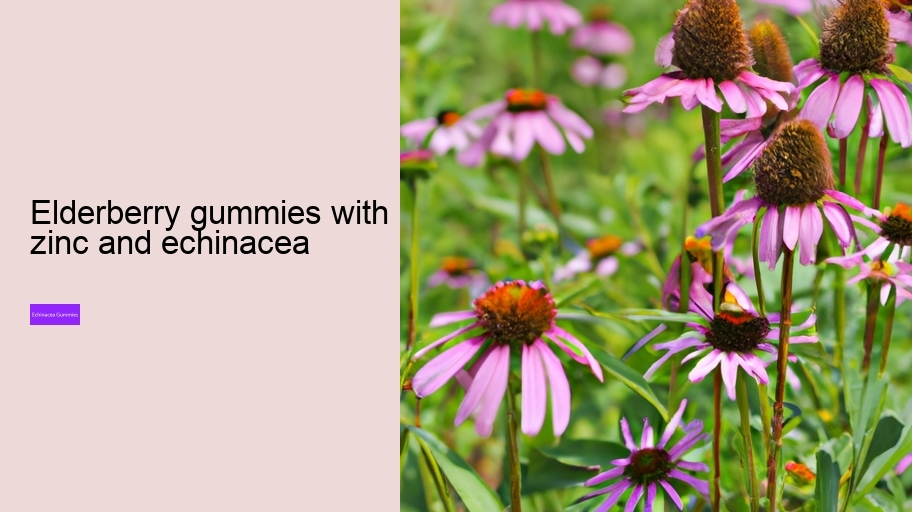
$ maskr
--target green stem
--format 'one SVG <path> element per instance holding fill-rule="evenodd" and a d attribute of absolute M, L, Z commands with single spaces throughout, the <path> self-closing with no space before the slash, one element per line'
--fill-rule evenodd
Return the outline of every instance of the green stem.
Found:
<path fill-rule="evenodd" d="M 703 104 L 702 109 L 708 184 L 710 203 L 712 217 L 718 217 L 723 213 L 724 204 L 721 158 L 720 125 L 721 115 Z M 721 300 L 722 282 L 724 259 L 724 254 L 720 251 L 714 251 L 713 281 L 714 291 L 714 310 L 718 311 Z"/>
<path fill-rule="evenodd" d="M 758 479 L 756 470 L 751 428 L 750 421 L 750 413 L 746 380 L 749 376 L 742 372 L 737 381 L 736 397 L 740 415 L 742 434 L 744 441 L 747 457 L 747 462 L 749 473 L 749 480 L 751 500 L 751 512 L 759 512 L 759 500 L 760 500 Z"/>
<path fill-rule="evenodd" d="M 721 158 L 720 125 L 721 114 L 703 105 L 702 112 L 709 195 L 712 217 L 718 217 L 723 213 L 724 205 Z M 720 486 L 721 464 L 720 450 L 721 432 L 721 389 L 722 385 L 721 368 L 717 368 L 714 379 L 714 417 L 713 440 L 713 476 L 711 484 L 711 490 L 712 508 L 714 512 L 720 510 L 721 492 Z M 719 311 L 722 295 L 722 288 L 724 257 L 723 251 L 713 251 L 713 297 L 714 311 Z"/>
<path fill-rule="evenodd" d="M 542 87 L 541 78 L 541 47 L 540 32 L 537 30 L 531 30 L 532 62 L 532 81 L 533 87 L 539 88 Z"/>
<path fill-rule="evenodd" d="M 717 367 L 714 373 L 714 383 L 713 387 L 714 391 L 713 399 L 714 421 L 712 450 L 713 448 L 713 468 L 711 486 L 711 507 L 714 512 L 719 512 L 721 509 L 721 486 L 720 482 L 721 476 L 721 416 L 722 382 L 721 367 Z"/>
<path fill-rule="evenodd" d="M 511 512 L 522 512 L 521 491 L 521 470 L 519 454 L 519 445 L 518 420 L 516 410 L 515 396 L 512 384 L 510 382 L 507 394 L 507 401 L 508 407 L 507 414 L 508 436 L 508 444 L 510 468 L 510 478 Z"/>
<path fill-rule="evenodd" d="M 847 164 L 847 139 L 839 139 L 839 189 L 844 192 L 846 186 Z"/>
<path fill-rule="evenodd" d="M 855 196 L 861 195 L 862 179 L 868 141 L 869 120 L 867 120 L 867 109 L 863 108 L 861 115 L 864 116 L 865 120 L 862 124 L 861 134 L 856 162 L 854 188 Z"/>
<path fill-rule="evenodd" d="M 862 364 L 862 373 L 865 377 L 865 383 L 868 379 L 868 371 L 870 364 L 873 349 L 873 345 L 876 329 L 877 318 L 880 306 L 879 295 L 879 287 L 870 281 L 867 285 L 867 302 L 864 331 L 864 354 Z"/>
<path fill-rule="evenodd" d="M 410 287 L 408 321 L 408 333 L 406 350 L 411 353 L 414 349 L 416 338 L 416 320 L 418 309 L 418 195 L 417 180 L 412 179 L 408 181 L 412 197 L 411 234 L 410 265 Z"/>
<path fill-rule="evenodd" d="M 555 186 L 553 180 L 553 175 L 550 162 L 550 158 L 546 150 L 538 146 L 539 155 L 542 171 L 546 186 L 550 209 L 555 222 L 559 225 L 561 214 L 560 204 L 558 200 Z"/>
<path fill-rule="evenodd" d="M 425 443 L 420 443 L 424 459 L 440 498 L 445 508 L 446 512 L 457 512 L 449 492 L 447 484 L 430 450 Z"/>
<path fill-rule="evenodd" d="M 883 377 L 886 367 L 892 334 L 894 320 L 895 316 L 896 300 L 896 290 L 895 286 L 891 290 L 886 307 L 886 313 L 883 334 L 881 360 L 879 372 L 879 377 Z"/>
<path fill-rule="evenodd" d="M 519 181 L 518 200 L 518 234 L 520 245 L 522 247 L 522 236 L 526 229 L 526 206 L 528 189 L 526 181 L 527 177 L 527 171 L 524 162 L 519 162 L 516 166 Z"/>
<path fill-rule="evenodd" d="M 873 194 L 872 207 L 876 210 L 880 210 L 880 204 L 882 188 L 882 182 L 887 144 L 887 136 L 886 133 L 880 138 L 877 165 L 874 190 Z"/>
<path fill-rule="evenodd" d="M 766 214 L 765 210 L 756 216 L 753 227 L 752 238 L 752 255 L 754 276 L 758 297 L 758 304 L 760 316 L 766 317 L 766 308 L 764 291 L 760 266 L 759 251 L 759 230 L 762 220 Z"/>
<path fill-rule="evenodd" d="M 778 509 L 776 503 L 778 497 L 777 470 L 781 458 L 782 442 L 782 435 L 784 420 L 784 400 L 789 350 L 789 341 L 791 322 L 792 290 L 794 263 L 794 251 L 785 247 L 783 251 L 783 265 L 781 277 L 782 301 L 781 300 L 777 370 L 776 393 L 773 410 L 771 450 L 768 455 L 767 476 L 769 507 L 770 512 Z"/>
<path fill-rule="evenodd" d="M 834 279 L 835 283 L 834 290 L 834 325 L 836 338 L 834 350 L 834 361 L 837 368 L 841 373 L 843 370 L 843 361 L 846 342 L 846 291 L 845 287 L 846 277 L 846 269 L 840 266 L 836 266 Z"/>
<path fill-rule="evenodd" d="M 758 391 L 761 416 L 761 421 L 763 428 L 763 435 L 764 447 L 768 450 L 772 428 L 772 410 L 770 406 L 769 393 L 767 385 L 758 383 Z"/>

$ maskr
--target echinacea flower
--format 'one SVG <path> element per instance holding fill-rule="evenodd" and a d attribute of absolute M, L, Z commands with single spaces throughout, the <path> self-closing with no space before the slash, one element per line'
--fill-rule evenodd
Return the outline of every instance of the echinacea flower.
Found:
<path fill-rule="evenodd" d="M 799 119 L 808 119 L 822 130 L 833 116 L 832 134 L 839 139 L 847 138 L 857 124 L 865 96 L 876 97 L 891 139 L 903 147 L 912 147 L 912 113 L 901 89 L 891 81 L 888 65 L 894 58 L 889 25 L 883 5 L 877 0 L 843 0 L 827 20 L 821 37 L 819 57 L 800 62 L 795 68 L 800 90 L 809 86 L 822 77 L 827 79 L 809 95 L 799 115 Z M 849 75 L 843 83 L 842 75 Z"/>
<path fill-rule="evenodd" d="M 682 363 L 698 357 L 702 357 L 687 377 L 693 382 L 699 382 L 720 364 L 722 378 L 729 397 L 734 401 L 736 381 L 739 367 L 762 384 L 767 384 L 769 380 L 764 361 L 759 357 L 757 351 L 778 354 L 777 349 L 769 342 L 779 338 L 778 315 L 761 316 L 755 308 L 746 293 L 734 282 L 726 282 L 723 287 L 723 299 L 720 303 L 720 312 L 714 312 L 712 295 L 705 286 L 712 283 L 712 278 L 698 262 L 691 266 L 693 277 L 690 292 L 691 301 L 690 311 L 699 315 L 697 320 L 686 324 L 694 330 L 686 332 L 676 339 L 654 345 L 655 349 L 668 351 L 653 364 L 643 376 L 648 379 L 673 355 L 685 351 L 692 351 L 682 359 Z M 790 344 L 813 343 L 817 341 L 816 333 L 806 332 L 796 332 L 790 339 Z M 793 331 L 807 331 L 815 324 L 816 318 L 812 314 L 809 322 L 793 327 Z"/>
<path fill-rule="evenodd" d="M 429 134 L 433 132 L 427 146 L 438 155 L 443 155 L 453 148 L 457 151 L 463 151 L 469 146 L 470 142 L 481 134 L 482 130 L 471 118 L 465 117 L 454 111 L 448 110 L 442 112 L 433 118 L 421 119 L 401 125 L 400 134 L 419 146 L 423 145 Z"/>
<path fill-rule="evenodd" d="M 604 277 L 612 275 L 617 271 L 619 264 L 616 254 L 620 253 L 629 256 L 637 254 L 640 250 L 640 245 L 632 242 L 624 243 L 621 238 L 613 235 L 607 235 L 602 237 L 588 240 L 586 249 L 580 252 L 565 265 L 555 270 L 554 281 L 557 282 L 569 279 L 579 273 L 593 271 L 597 276 Z"/>
<path fill-rule="evenodd" d="M 761 77 L 750 70 L 753 59 L 743 28 L 738 7 L 734 0 L 689 0 L 684 8 L 679 11 L 671 36 L 660 41 L 656 54 L 656 63 L 661 66 L 675 65 L 680 70 L 667 73 L 640 87 L 624 92 L 631 97 L 624 112 L 631 113 L 642 111 L 651 103 L 663 103 L 668 97 L 680 97 L 684 110 L 690 110 L 701 104 L 717 112 L 721 112 L 723 104 L 717 93 L 717 87 L 732 111 L 752 117 L 762 116 L 767 110 L 767 99 L 781 110 L 789 110 L 787 97 L 796 90 L 792 84 Z"/>
<path fill-rule="evenodd" d="M 450 256 L 443 258 L 440 269 L 429 277 L 428 284 L 433 287 L 444 285 L 454 289 L 467 288 L 471 290 L 477 290 L 482 287 L 486 287 L 489 282 L 487 276 L 471 259 L 457 256 Z"/>
<path fill-rule="evenodd" d="M 902 257 L 908 257 L 912 243 L 912 207 L 899 201 L 895 207 L 887 207 L 883 213 L 872 209 L 866 209 L 865 213 L 872 215 L 876 222 L 872 222 L 862 218 L 854 218 L 855 221 L 871 229 L 878 237 L 862 251 L 844 258 L 855 258 L 866 256 L 872 259 L 887 259 L 894 261 Z M 889 255 L 884 254 L 893 247 Z"/>
<path fill-rule="evenodd" d="M 458 425 L 474 415 L 477 434 L 483 436 L 490 435 L 510 374 L 511 356 L 521 357 L 522 379 L 522 431 L 528 435 L 536 435 L 541 430 L 547 410 L 547 391 L 550 387 L 552 417 L 554 434 L 560 436 L 568 426 L 570 413 L 570 387 L 561 362 L 544 340 L 548 339 L 578 362 L 588 365 L 599 380 L 603 380 L 602 368 L 582 342 L 555 324 L 557 312 L 553 298 L 543 283 L 518 280 L 497 283 L 474 301 L 472 310 L 440 314 L 431 319 L 431 327 L 472 319 L 471 323 L 432 343 L 415 354 L 414 359 L 419 359 L 430 351 L 476 328 L 483 331 L 451 347 L 427 363 L 414 375 L 411 386 L 418 397 L 424 397 L 437 390 L 453 377 L 457 377 L 467 390 L 454 422 Z M 462 368 L 481 352 L 467 373 Z"/>
<path fill-rule="evenodd" d="M 582 56 L 577 59 L 572 66 L 571 71 L 573 78 L 581 85 L 589 87 L 597 85 L 606 89 L 616 89 L 621 87 L 627 79 L 627 72 L 623 65 L 615 62 L 604 62 L 597 58 L 592 56 Z"/>
<path fill-rule="evenodd" d="M 567 29 L 578 25 L 583 21 L 580 13 L 574 8 L 559 0 L 508 0 L 492 9 L 490 20 L 494 25 L 506 25 L 513 29 L 515 29 L 524 24 L 530 31 L 537 31 L 542 29 L 544 20 L 549 23 L 551 33 L 558 35 L 565 33 Z"/>
<path fill-rule="evenodd" d="M 669 448 L 669 442 L 679 426 L 687 403 L 685 399 L 667 425 L 660 439 L 656 445 L 653 427 L 644 418 L 644 427 L 639 446 L 634 440 L 626 418 L 622 418 L 621 425 L 625 446 L 631 451 L 628 457 L 612 461 L 613 468 L 600 473 L 586 482 L 586 486 L 594 486 L 616 478 L 620 480 L 604 488 L 583 496 L 577 502 L 593 499 L 607 494 L 607 499 L 596 508 L 594 512 L 605 512 L 615 505 L 626 491 L 632 488 L 625 510 L 633 512 L 645 494 L 644 512 L 653 512 L 659 485 L 679 509 L 683 511 L 683 503 L 680 496 L 671 484 L 671 478 L 686 483 L 703 496 L 708 496 L 709 486 L 707 481 L 699 479 L 683 471 L 709 472 L 708 466 L 703 463 L 683 460 L 684 455 L 700 443 L 710 438 L 703 431 L 702 420 L 695 420 L 683 426 L 684 437 Z"/>
<path fill-rule="evenodd" d="M 720 124 L 720 135 L 722 144 L 739 137 L 744 138 L 731 146 L 721 157 L 721 163 L 726 172 L 723 178 L 724 182 L 730 181 L 750 166 L 763 149 L 769 137 L 779 125 L 793 117 L 792 111 L 786 112 L 780 111 L 777 106 L 767 102 L 767 113 L 761 117 L 748 117 L 744 119 L 721 119 Z M 755 61 L 753 68 L 758 75 L 781 82 L 790 83 L 794 80 L 791 58 L 787 44 L 779 28 L 770 20 L 762 20 L 755 23 L 747 33 L 747 39 Z M 799 97 L 795 92 L 787 96 L 789 109 L 793 109 Z M 705 157 L 703 145 L 694 156 L 695 161 L 701 160 Z"/>
<path fill-rule="evenodd" d="M 595 6 L 590 10 L 589 21 L 576 29 L 571 39 L 571 45 L 576 48 L 582 49 L 594 55 L 617 55 L 628 54 L 633 50 L 634 42 L 632 35 L 623 25 L 609 21 L 610 9 L 606 6 Z"/>
<path fill-rule="evenodd" d="M 406 181 L 420 179 L 427 179 L 432 171 L 436 170 L 436 165 L 433 152 L 426 150 L 412 150 L 408 151 L 400 152 L 400 181 Z"/>
<path fill-rule="evenodd" d="M 781 125 L 777 132 L 765 146 L 753 166 L 756 196 L 736 202 L 724 213 L 698 227 L 697 236 L 711 235 L 713 247 L 717 250 L 733 242 L 740 228 L 754 220 L 759 212 L 765 211 L 760 227 L 759 240 L 759 259 L 774 269 L 784 246 L 791 250 L 800 247 L 799 261 L 803 265 L 814 264 L 816 257 L 816 247 L 823 233 L 823 218 L 828 221 L 843 249 L 856 240 L 854 224 L 844 206 L 861 211 L 867 209 L 860 201 L 836 190 L 829 152 L 821 133 L 809 120 L 794 120 Z"/>
<path fill-rule="evenodd" d="M 479 138 L 464 152 L 459 155 L 459 161 L 464 165 L 477 166 L 486 152 L 490 151 L 499 156 L 511 158 L 516 161 L 523 161 L 531 151 L 536 142 L 550 154 L 562 155 L 566 148 L 565 140 L 578 154 L 584 150 L 583 138 L 590 139 L 593 135 L 593 130 L 581 117 L 564 106 L 558 98 L 534 89 L 510 89 L 504 99 L 479 107 L 467 115 L 474 119 L 493 118 Z"/>

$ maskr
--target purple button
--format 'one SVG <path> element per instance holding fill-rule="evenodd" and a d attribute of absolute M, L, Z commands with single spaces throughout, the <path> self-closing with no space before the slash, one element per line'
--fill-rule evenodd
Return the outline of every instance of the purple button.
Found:
<path fill-rule="evenodd" d="M 80 325 L 80 304 L 30 304 L 30 325 Z"/>

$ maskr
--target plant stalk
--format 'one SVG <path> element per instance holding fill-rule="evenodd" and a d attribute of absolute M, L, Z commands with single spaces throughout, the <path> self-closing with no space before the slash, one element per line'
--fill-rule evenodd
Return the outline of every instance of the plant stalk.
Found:
<path fill-rule="evenodd" d="M 561 211 L 560 204 L 558 200 L 551 167 L 550 158 L 546 150 L 539 146 L 538 147 L 539 156 L 543 175 L 545 181 L 550 210 L 555 221 L 558 225 L 561 217 Z"/>
<path fill-rule="evenodd" d="M 885 160 L 885 156 L 887 145 L 887 137 L 886 133 L 880 138 L 879 147 L 875 183 L 873 195 L 872 206 L 875 210 L 879 210 L 882 190 L 882 183 Z"/>
<path fill-rule="evenodd" d="M 846 184 L 847 164 L 847 139 L 839 139 L 839 187 L 841 191 L 845 191 Z"/>
<path fill-rule="evenodd" d="M 883 334 L 881 358 L 881 362 L 879 370 L 879 377 L 883 377 L 886 367 L 892 334 L 894 320 L 895 316 L 896 300 L 896 288 L 892 287 L 886 307 L 885 321 L 883 330 Z"/>
<path fill-rule="evenodd" d="M 721 158 L 720 125 L 721 115 L 703 104 L 702 111 L 705 145 L 705 152 L 711 212 L 713 218 L 720 216 L 723 212 L 724 206 Z M 714 279 L 714 310 L 718 311 L 721 300 L 722 282 L 724 259 L 724 254 L 720 251 L 714 251 L 713 275 Z"/>
<path fill-rule="evenodd" d="M 713 468 L 711 486 L 711 505 L 713 512 L 719 512 L 721 509 L 721 487 L 720 483 L 721 475 L 721 415 L 722 383 L 721 366 L 714 371 L 713 399 L 714 403 L 713 450 Z"/>
<path fill-rule="evenodd" d="M 879 286 L 872 282 L 868 282 L 867 287 L 867 301 L 864 332 L 864 354 L 862 364 L 862 373 L 865 377 L 865 383 L 868 379 L 868 371 L 870 364 L 873 348 L 873 343 L 875 335 L 877 319 L 880 306 L 879 293 Z"/>
<path fill-rule="evenodd" d="M 746 380 L 748 375 L 742 372 L 737 381 L 736 396 L 740 415 L 742 434 L 744 440 L 749 472 L 749 481 L 751 501 L 751 512 L 759 512 L 759 501 L 760 499 L 758 479 L 756 469 L 754 451 L 750 421 L 750 413 Z"/>
<path fill-rule="evenodd" d="M 520 247 L 522 247 L 522 236 L 526 229 L 526 209 L 528 186 L 526 182 L 527 176 L 527 171 L 524 162 L 519 162 L 516 166 L 519 181 L 518 200 L 518 235 Z"/>
<path fill-rule="evenodd" d="M 792 292 L 792 287 L 794 264 L 794 251 L 784 246 L 783 253 L 783 265 L 781 279 L 782 299 L 780 313 L 780 332 L 778 346 L 776 392 L 773 410 L 771 449 L 769 450 L 767 468 L 767 480 L 769 507 L 770 511 L 777 510 L 778 487 L 777 480 L 777 472 L 782 450 L 782 435 L 784 420 L 784 399 L 787 374 L 791 320 Z"/>
<path fill-rule="evenodd" d="M 510 480 L 511 512 L 522 512 L 521 491 L 521 469 L 519 453 L 519 440 L 518 421 L 516 409 L 515 396 L 512 384 L 509 384 L 507 399 L 508 408 L 507 413 L 508 439 L 508 444 L 510 468 Z"/>
<path fill-rule="evenodd" d="M 412 197 L 410 265 L 410 285 L 407 340 L 406 351 L 410 353 L 413 351 L 416 339 L 416 321 L 418 309 L 418 252 L 419 248 L 418 241 L 418 193 L 417 180 L 411 178 L 408 182 Z"/>
<path fill-rule="evenodd" d="M 861 114 L 866 120 L 862 123 L 863 129 L 862 127 L 856 162 L 854 190 L 856 198 L 861 194 L 862 183 L 862 179 L 869 136 L 868 134 L 870 121 L 868 117 L 866 108 L 862 108 Z"/>

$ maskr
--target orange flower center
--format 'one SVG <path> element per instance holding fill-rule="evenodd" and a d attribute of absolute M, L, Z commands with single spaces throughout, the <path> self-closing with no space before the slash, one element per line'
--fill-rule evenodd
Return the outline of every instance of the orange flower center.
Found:
<path fill-rule="evenodd" d="M 889 213 L 885 220 L 881 222 L 881 226 L 882 236 L 888 240 L 899 245 L 908 246 L 912 245 L 912 209 L 909 205 L 902 203 L 898 203 Z"/>
<path fill-rule="evenodd" d="M 587 241 L 587 249 L 590 255 L 591 261 L 598 261 L 610 256 L 618 251 L 622 245 L 623 241 L 621 238 L 613 235 L 608 235 Z"/>
<path fill-rule="evenodd" d="M 487 335 L 497 343 L 504 344 L 522 343 L 529 344 L 541 338 L 542 334 L 552 328 L 556 313 L 555 304 L 548 290 L 543 287 L 535 288 L 521 280 L 497 284 L 473 302 L 479 323 L 485 328 Z"/>
<path fill-rule="evenodd" d="M 534 89 L 512 89 L 506 93 L 507 109 L 512 112 L 535 111 L 544 110 L 547 104 L 547 95 L 540 90 Z"/>
<path fill-rule="evenodd" d="M 443 258 L 442 263 L 442 270 L 452 277 L 465 275 L 477 268 L 472 260 L 462 257 L 452 256 Z"/>
<path fill-rule="evenodd" d="M 437 120 L 439 124 L 448 127 L 452 126 L 458 122 L 462 117 L 460 114 L 454 111 L 444 111 L 437 115 Z"/>

